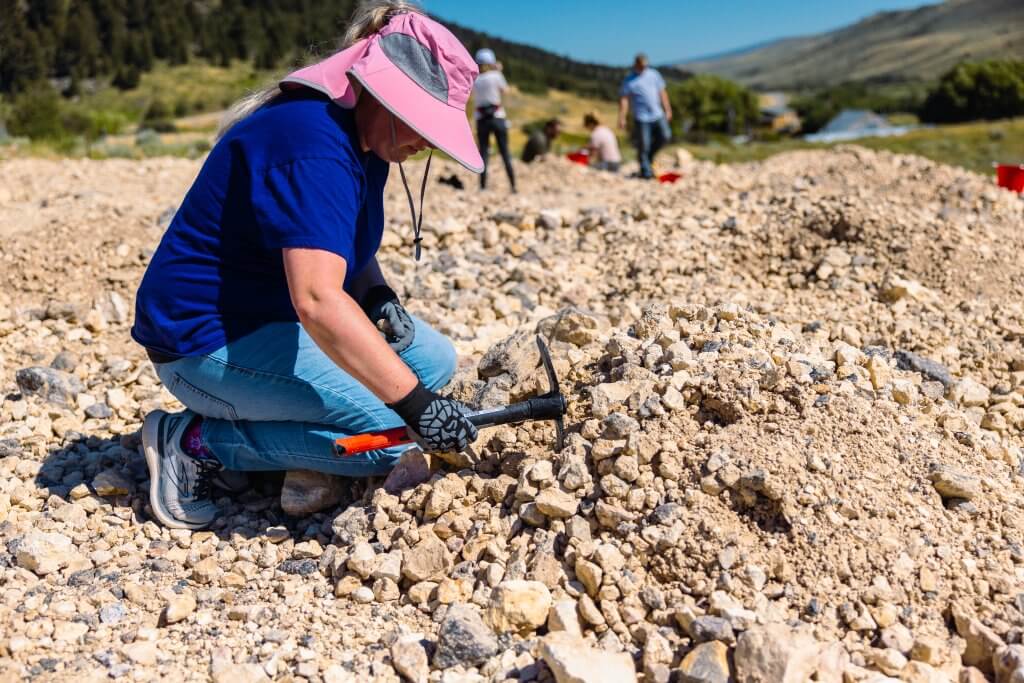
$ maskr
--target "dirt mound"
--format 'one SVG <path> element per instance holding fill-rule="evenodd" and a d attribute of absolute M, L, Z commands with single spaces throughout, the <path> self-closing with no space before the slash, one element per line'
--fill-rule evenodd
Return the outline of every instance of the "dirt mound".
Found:
<path fill-rule="evenodd" d="M 127 335 L 135 286 L 174 208 L 198 168 L 194 162 L 6 162 L 0 172 L 15 187 L 0 197 L 0 233 L 5 233 L 0 285 L 0 570 L 3 576 L 0 678 L 289 680 L 570 680 L 719 681 L 1006 680 L 1024 658 L 1024 482 L 1021 471 L 1024 419 L 1020 245 L 1024 203 L 978 176 L 922 160 L 849 148 L 828 152 L 799 152 L 744 166 L 688 165 L 679 184 L 659 187 L 554 161 L 521 169 L 520 195 L 461 191 L 433 183 L 428 193 L 424 261 L 413 264 L 404 195 L 389 186 L 383 264 L 412 310 L 454 338 L 463 360 L 450 390 L 471 404 L 489 406 L 528 395 L 543 385 L 532 334 L 547 336 L 570 406 L 565 450 L 552 455 L 549 424 L 486 430 L 472 455 L 409 460 L 405 488 L 289 474 L 282 501 L 280 477 L 256 477 L 246 494 L 221 499 L 226 513 L 208 533 L 169 532 L 151 521 L 137 430 L 146 411 L 178 408 Z"/>

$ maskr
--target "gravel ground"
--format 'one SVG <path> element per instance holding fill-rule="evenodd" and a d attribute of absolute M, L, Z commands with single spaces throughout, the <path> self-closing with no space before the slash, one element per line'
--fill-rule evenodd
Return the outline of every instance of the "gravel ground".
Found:
<path fill-rule="evenodd" d="M 652 185 L 552 160 L 519 169 L 520 195 L 475 191 L 475 179 L 450 164 L 437 174 L 460 176 L 467 191 L 431 181 L 426 206 L 424 261 L 415 266 L 402 188 L 389 184 L 382 265 L 411 310 L 453 338 L 461 357 L 450 391 L 473 406 L 496 406 L 546 389 L 533 338 L 547 338 L 569 405 L 565 449 L 555 453 L 550 424 L 486 430 L 473 454 L 409 455 L 400 479 L 351 481 L 300 472 L 254 476 L 246 493 L 220 498 L 224 513 L 209 532 L 168 531 L 148 514 L 148 472 L 138 451 L 141 420 L 152 409 L 180 410 L 129 336 L 134 292 L 150 255 L 199 166 L 187 160 L 93 161 L 12 160 L 0 168 L 0 680 L 463 681 L 998 681 L 1024 681 L 1024 307 L 1024 202 L 979 175 L 912 157 L 841 147 L 831 151 L 791 153 L 750 165 L 719 166 L 676 159 L 684 178 L 675 185 Z"/>

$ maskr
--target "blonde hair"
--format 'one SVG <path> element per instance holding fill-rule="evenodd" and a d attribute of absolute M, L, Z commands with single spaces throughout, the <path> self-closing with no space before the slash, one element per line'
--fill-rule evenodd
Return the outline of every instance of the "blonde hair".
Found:
<path fill-rule="evenodd" d="M 421 7 L 409 0 L 363 0 L 357 8 L 348 24 L 337 51 L 343 50 L 359 41 L 380 31 L 394 15 L 410 12 L 422 13 Z M 220 122 L 216 136 L 217 141 L 224 136 L 234 125 L 259 109 L 278 98 L 282 93 L 279 84 L 280 78 L 275 78 L 263 87 L 246 95 L 231 105 Z M 313 57 L 309 62 L 315 61 L 319 58 Z"/>

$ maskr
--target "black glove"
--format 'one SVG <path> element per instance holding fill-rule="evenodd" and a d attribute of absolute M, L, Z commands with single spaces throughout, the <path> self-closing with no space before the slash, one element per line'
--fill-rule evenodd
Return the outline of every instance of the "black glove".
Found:
<path fill-rule="evenodd" d="M 390 346 L 397 353 L 404 351 L 412 344 L 415 333 L 415 326 L 407 311 L 401 305 L 395 292 L 386 285 L 379 285 L 370 289 L 363 298 L 362 307 L 367 316 L 382 333 Z"/>
<path fill-rule="evenodd" d="M 467 448 L 476 438 L 478 434 L 477 427 L 467 418 L 465 406 L 455 400 L 439 395 L 428 389 L 420 382 L 408 395 L 395 403 L 386 405 L 399 415 L 409 428 L 417 442 L 425 452 L 448 451 L 461 451 Z"/>

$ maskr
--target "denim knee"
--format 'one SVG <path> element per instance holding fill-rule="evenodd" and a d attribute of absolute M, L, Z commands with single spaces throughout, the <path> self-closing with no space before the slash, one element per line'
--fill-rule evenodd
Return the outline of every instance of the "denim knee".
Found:
<path fill-rule="evenodd" d="M 436 391 L 447 385 L 454 374 L 457 364 L 457 355 L 453 344 L 446 337 L 442 337 L 433 351 L 432 363 L 422 382 L 431 389 Z"/>

